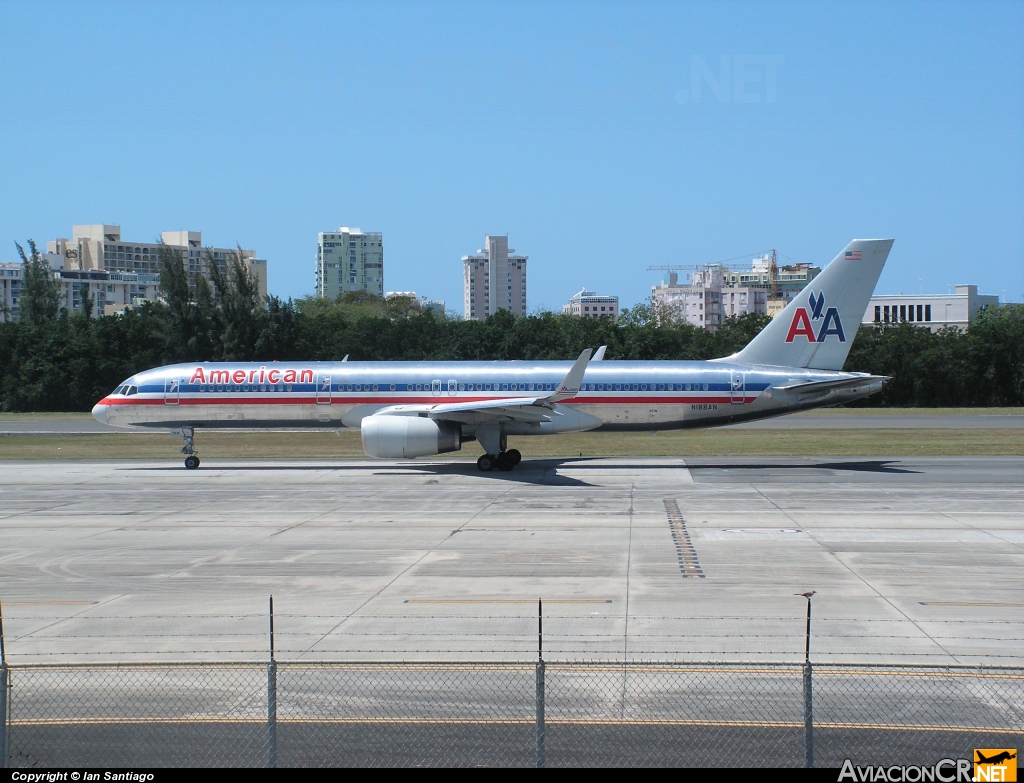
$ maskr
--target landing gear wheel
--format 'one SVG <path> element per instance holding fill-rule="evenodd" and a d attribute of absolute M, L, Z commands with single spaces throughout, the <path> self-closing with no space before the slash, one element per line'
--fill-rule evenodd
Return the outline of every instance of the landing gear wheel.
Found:
<path fill-rule="evenodd" d="M 489 472 L 494 469 L 496 460 L 492 455 L 485 454 L 478 458 L 477 463 L 479 469 L 484 472 Z"/>
<path fill-rule="evenodd" d="M 508 458 L 513 466 L 517 465 L 521 462 L 522 456 L 520 452 L 516 449 L 511 449 L 506 452 L 507 459 Z"/>
<path fill-rule="evenodd" d="M 500 471 L 511 471 L 515 465 L 513 459 L 509 456 L 507 452 L 504 452 L 498 455 L 497 466 Z"/>
<path fill-rule="evenodd" d="M 197 469 L 200 465 L 200 459 L 194 455 L 190 455 L 185 458 L 184 464 L 187 469 Z"/>

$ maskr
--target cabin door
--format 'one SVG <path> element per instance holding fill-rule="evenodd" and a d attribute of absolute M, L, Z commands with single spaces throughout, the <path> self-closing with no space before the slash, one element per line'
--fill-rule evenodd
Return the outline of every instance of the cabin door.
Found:
<path fill-rule="evenodd" d="M 322 374 L 321 372 L 317 386 L 317 395 L 316 402 L 320 405 L 330 405 L 332 400 L 332 379 L 330 374 Z"/>
<path fill-rule="evenodd" d="M 165 378 L 164 401 L 165 405 L 179 405 L 181 378 Z"/>
<path fill-rule="evenodd" d="M 733 371 L 731 375 L 731 402 L 735 404 L 743 404 L 745 397 L 745 373 L 741 372 Z"/>

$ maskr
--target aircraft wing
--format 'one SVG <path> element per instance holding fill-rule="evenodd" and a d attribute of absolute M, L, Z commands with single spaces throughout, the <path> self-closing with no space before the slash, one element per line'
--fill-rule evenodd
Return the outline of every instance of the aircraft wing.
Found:
<path fill-rule="evenodd" d="M 461 422 L 469 424 L 478 424 L 492 418 L 505 418 L 527 422 L 541 422 L 552 421 L 552 416 L 560 415 L 554 408 L 554 404 L 575 397 L 579 391 L 591 354 L 590 349 L 586 349 L 580 355 L 570 370 L 554 392 L 544 396 L 508 398 L 429 405 L 401 405 L 383 409 L 374 415 L 409 415 L 413 412 L 426 414 L 427 418 Z"/>
<path fill-rule="evenodd" d="M 478 423 L 481 419 L 504 417 L 520 421 L 533 422 L 551 421 L 553 412 L 550 406 L 545 404 L 545 398 L 507 398 L 501 399 L 436 405 L 427 407 L 428 418 L 458 421 L 466 423 Z"/>

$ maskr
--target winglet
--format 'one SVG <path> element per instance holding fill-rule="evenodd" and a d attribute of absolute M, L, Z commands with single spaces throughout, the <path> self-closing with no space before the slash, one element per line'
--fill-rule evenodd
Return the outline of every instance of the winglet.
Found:
<path fill-rule="evenodd" d="M 555 393 L 544 398 L 545 402 L 551 403 L 572 398 L 578 393 L 591 356 L 591 350 L 588 348 L 583 351 L 558 387 Z"/>
<path fill-rule="evenodd" d="M 596 351 L 590 361 L 603 361 L 604 357 L 607 347 L 606 345 L 602 345 Z"/>

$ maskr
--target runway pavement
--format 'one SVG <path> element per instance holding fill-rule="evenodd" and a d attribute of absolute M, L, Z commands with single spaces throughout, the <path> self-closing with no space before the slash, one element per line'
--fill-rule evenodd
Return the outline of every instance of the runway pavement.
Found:
<path fill-rule="evenodd" d="M 838 410 L 822 412 L 813 411 L 734 425 L 729 428 L 754 429 L 1024 429 L 1024 414 L 999 414 L 967 413 L 959 414 L 933 413 L 924 408 L 905 413 L 884 413 L 846 412 Z M 108 426 L 88 417 L 70 419 L 42 418 L 0 419 L 0 435 L 60 435 L 99 434 L 117 432 L 145 432 L 146 430 Z"/>
<path fill-rule="evenodd" d="M 0 583 L 9 658 L 16 663 L 68 661 L 266 659 L 268 597 L 275 595 L 278 657 L 291 660 L 532 660 L 536 649 L 536 599 L 545 598 L 545 653 L 554 659 L 799 661 L 803 656 L 804 591 L 815 589 L 812 655 L 817 661 L 1020 664 L 1024 647 L 1024 458 L 703 458 L 525 460 L 514 472 L 481 474 L 470 460 L 205 461 L 199 471 L 186 471 L 176 462 L 125 463 L 7 462 L 0 474 Z"/>

